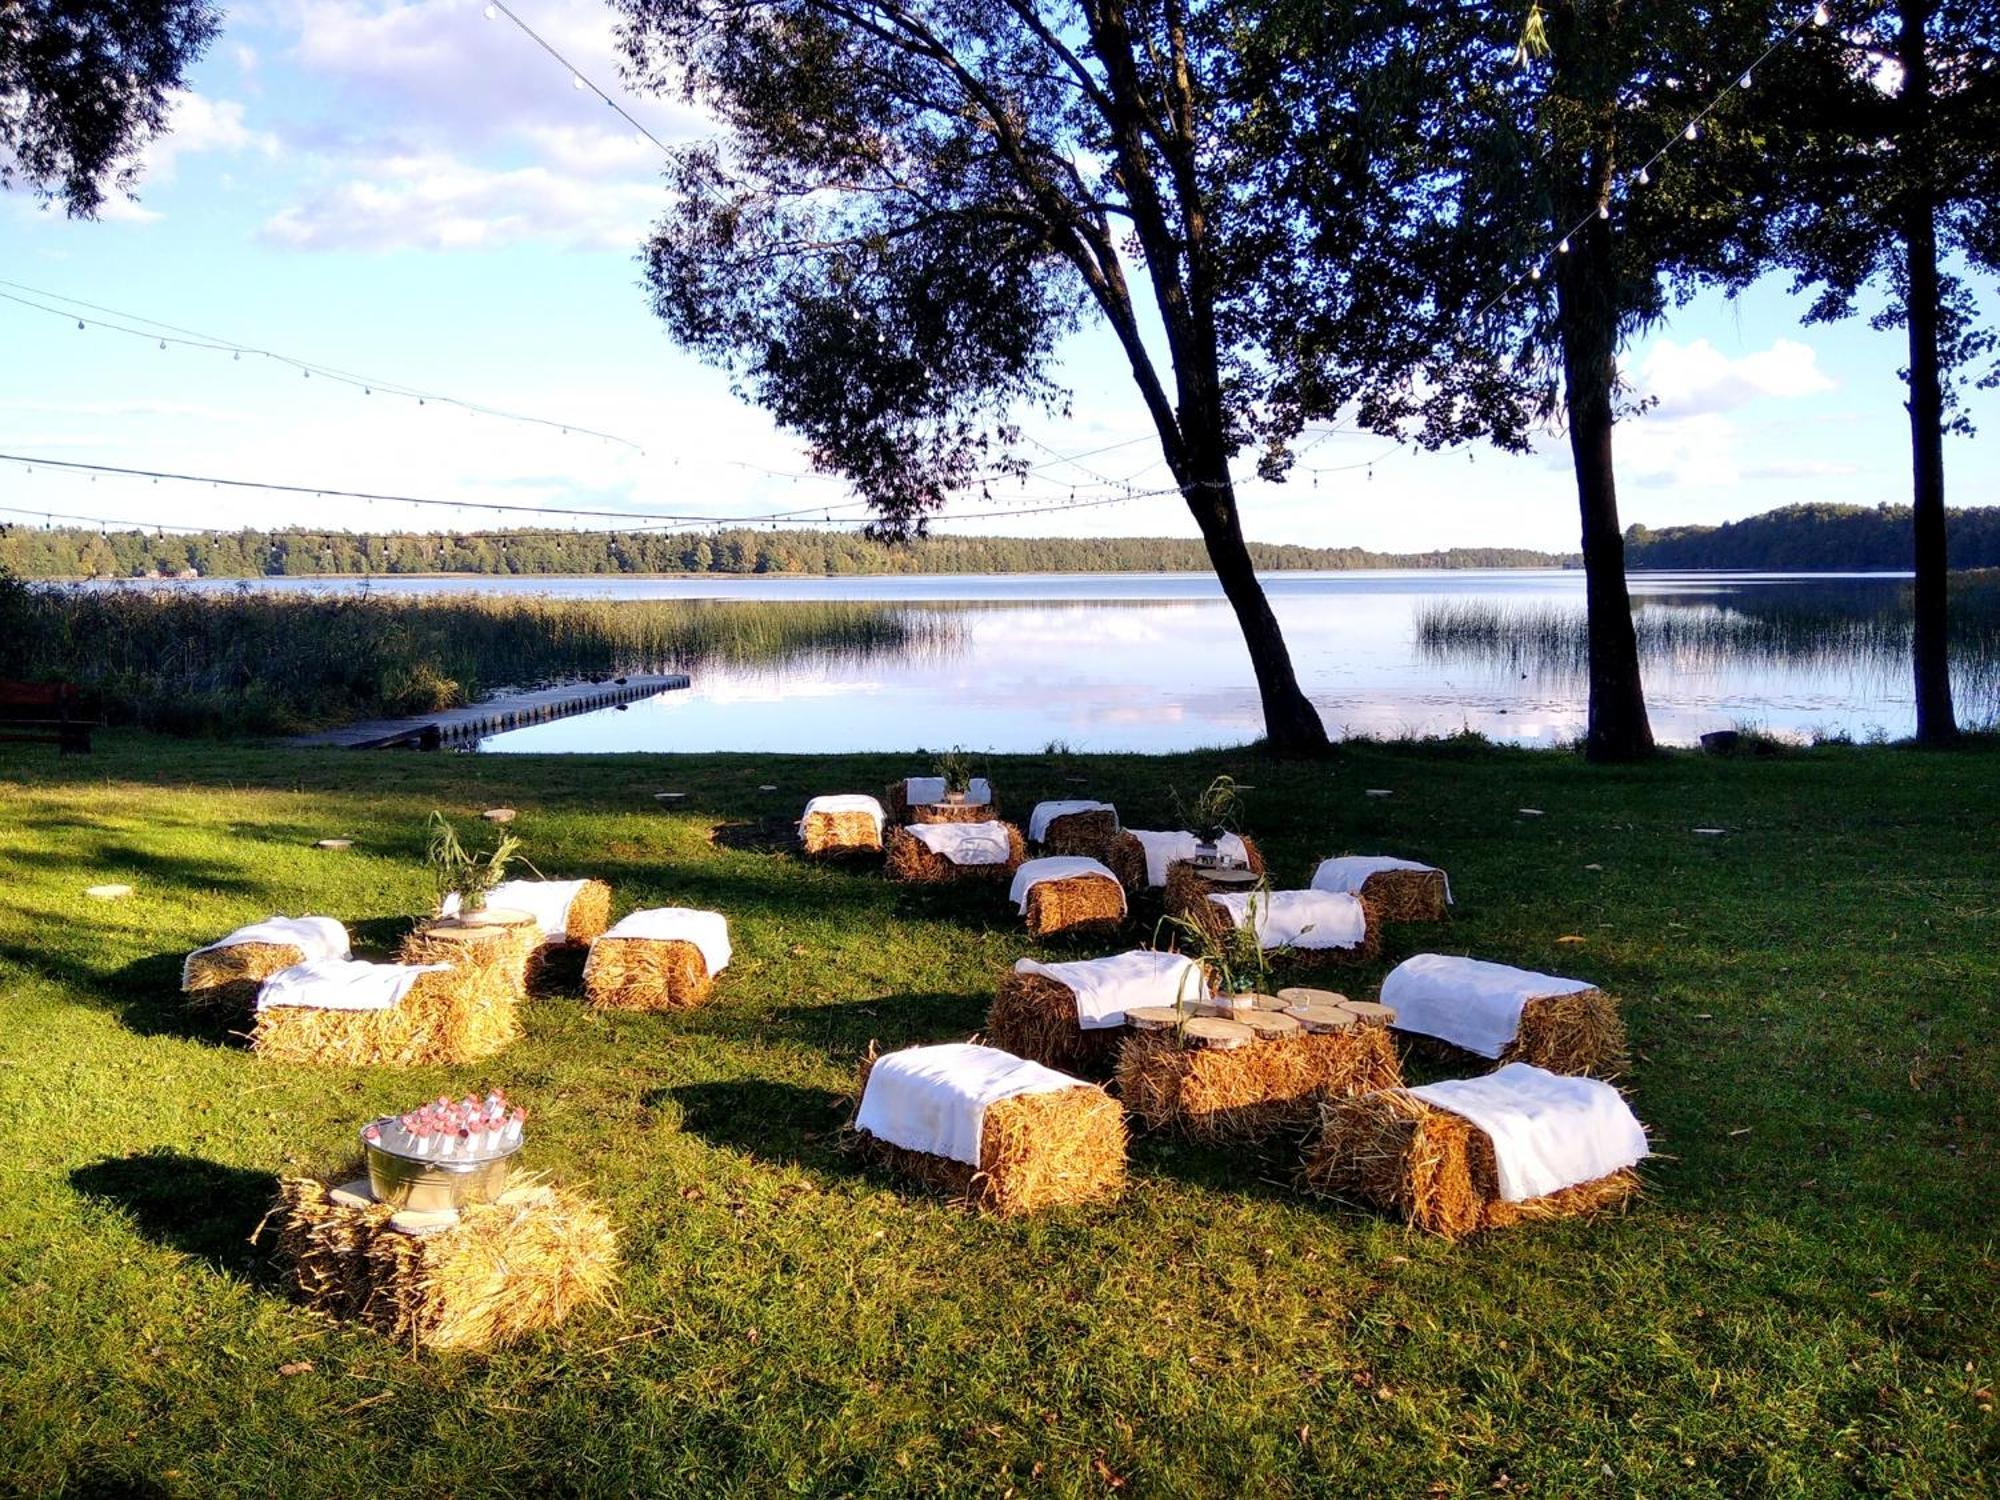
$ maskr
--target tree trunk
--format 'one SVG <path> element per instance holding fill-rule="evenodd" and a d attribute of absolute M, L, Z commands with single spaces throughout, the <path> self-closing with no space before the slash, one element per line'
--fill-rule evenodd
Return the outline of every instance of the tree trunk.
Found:
<path fill-rule="evenodd" d="M 1330 746 L 1323 723 L 1298 683 L 1289 651 L 1249 555 L 1225 461 L 1219 455 L 1212 463 L 1191 465 L 1185 496 L 1200 528 L 1212 566 L 1237 619 L 1255 673 L 1265 721 L 1267 746 L 1279 755 L 1310 756 L 1328 753 Z"/>
<path fill-rule="evenodd" d="M 1949 672 L 1948 632 L 1948 566 L 1943 451 L 1943 407 L 1939 347 L 1939 287 L 1932 150 L 1930 140 L 1931 84 L 1925 30 L 1930 0 L 1899 0 L 1902 98 L 1907 110 L 1909 182 L 1902 206 L 1902 233 L 1906 254 L 1909 413 L 1912 435 L 1914 566 L 1913 607 L 1913 655 L 1916 738 L 1923 745 L 1944 745 L 1958 738 Z"/>
<path fill-rule="evenodd" d="M 1596 762 L 1630 761 L 1652 754 L 1654 746 L 1646 711 L 1626 577 L 1613 462 L 1613 396 L 1616 349 L 1615 271 L 1607 223 L 1594 219 L 1577 236 L 1570 253 L 1558 256 L 1558 301 L 1568 427 L 1581 517 L 1581 547 L 1586 578 L 1589 694 L 1585 756 Z"/>

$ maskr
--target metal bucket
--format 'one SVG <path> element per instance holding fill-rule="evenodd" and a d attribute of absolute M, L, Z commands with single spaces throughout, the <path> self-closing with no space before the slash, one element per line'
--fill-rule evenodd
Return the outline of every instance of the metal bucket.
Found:
<path fill-rule="evenodd" d="M 377 1200 L 394 1208 L 425 1212 L 440 1212 L 493 1201 L 505 1191 L 512 1160 L 524 1143 L 519 1143 L 483 1158 L 447 1161 L 405 1156 L 365 1140 L 363 1146 L 371 1192 Z"/>

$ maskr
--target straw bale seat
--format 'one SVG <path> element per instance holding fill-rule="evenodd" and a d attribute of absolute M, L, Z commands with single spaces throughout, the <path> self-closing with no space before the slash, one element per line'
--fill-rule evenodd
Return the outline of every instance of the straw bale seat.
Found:
<path fill-rule="evenodd" d="M 1443 870 L 1413 861 L 1387 856 L 1340 856 L 1321 861 L 1311 882 L 1312 889 L 1358 894 L 1370 901 L 1381 920 L 1398 922 L 1441 921 L 1448 919 L 1451 897 L 1448 878 Z"/>
<path fill-rule="evenodd" d="M 1441 954 L 1418 954 L 1400 965 L 1383 980 L 1382 999 L 1398 1012 L 1397 1029 L 1423 1040 L 1428 1050 L 1440 1056 L 1471 1054 L 1499 1063 L 1526 1062 L 1553 1072 L 1607 1078 L 1619 1077 L 1628 1064 L 1627 1034 L 1616 999 L 1590 983 L 1482 961 Z"/>
<path fill-rule="evenodd" d="M 577 1195 L 530 1180 L 509 1188 L 497 1201 L 443 1214 L 402 1214 L 371 1198 L 365 1178 L 338 1188 L 310 1179 L 281 1179 L 278 1202 L 258 1235 L 274 1230 L 277 1256 L 295 1293 L 308 1305 L 336 1319 L 357 1321 L 411 1347 L 444 1350 L 487 1349 L 557 1325 L 578 1311 L 611 1303 L 620 1266 L 615 1232 L 601 1210 Z"/>
<path fill-rule="evenodd" d="M 1060 800 L 1038 803 L 1032 811 L 1026 831 L 1028 840 L 1045 854 L 1085 856 L 1102 860 L 1119 837 L 1120 825 L 1116 808 L 1110 804 L 1088 800 Z"/>
<path fill-rule="evenodd" d="M 1123 1111 L 1103 1089 L 982 1045 L 956 1044 L 908 1049 L 877 1058 L 872 1048 L 860 1067 L 858 1104 L 852 1127 L 853 1143 L 864 1156 L 973 1208 L 1003 1216 L 1115 1200 L 1125 1184 L 1127 1135 Z M 927 1080 L 945 1090 L 957 1155 L 928 1148 L 941 1142 L 911 1134 L 897 1104 Z"/>
<path fill-rule="evenodd" d="M 406 964 L 452 963 L 465 981 L 490 997 L 507 997 L 516 1005 L 527 998 L 534 956 L 542 944 L 542 931 L 534 917 L 525 911 L 492 907 L 461 917 L 442 917 L 420 925 L 405 937 L 398 950 L 397 961 Z"/>
<path fill-rule="evenodd" d="M 1217 888 L 1191 863 L 1177 862 L 1170 870 L 1164 901 L 1166 914 L 1187 919 L 1221 942 L 1246 925 L 1254 908 L 1258 942 L 1268 953 L 1303 963 L 1369 963 L 1380 954 L 1381 922 L 1366 898 L 1332 892 Z"/>
<path fill-rule="evenodd" d="M 1057 1070 L 1094 1078 L 1109 1077 L 1124 1036 L 1125 1010 L 1130 1005 L 1170 1006 L 1207 999 L 1206 977 L 1196 962 L 1177 954 L 1138 950 L 1109 957 L 1052 964 L 1020 959 L 998 987 L 990 1007 L 984 1034 L 990 1044 Z"/>
<path fill-rule="evenodd" d="M 593 942 L 583 972 L 586 1000 L 595 1008 L 619 1010 L 669 1010 L 695 1007 L 709 998 L 715 977 L 727 964 L 731 955 L 726 920 L 719 913 L 680 908 L 661 908 L 631 913 Z"/>
<path fill-rule="evenodd" d="M 324 967 L 310 962 L 275 974 L 260 989 L 249 1045 L 258 1055 L 275 1061 L 345 1066 L 411 1066 L 473 1062 L 494 1055 L 521 1035 L 516 995 L 497 989 L 476 970 L 454 967 L 433 968 L 414 975 L 400 999 L 385 1008 L 354 1009 L 271 1003 L 274 989 Z M 400 966 L 352 964 L 347 969 L 390 970 Z M 310 986 L 295 991 L 310 999 Z"/>
<path fill-rule="evenodd" d="M 257 994 L 264 980 L 285 969 L 317 958 L 349 958 L 352 947 L 344 927 L 332 918 L 275 916 L 240 928 L 216 942 L 188 954 L 183 965 L 182 990 L 190 1009 L 228 1013 L 248 1019 L 252 1015 Z"/>
<path fill-rule="evenodd" d="M 804 809 L 798 827 L 801 848 L 807 856 L 822 857 L 881 853 L 883 846 L 883 831 L 886 820 L 885 810 L 875 798 L 859 795 L 813 797 Z"/>
<path fill-rule="evenodd" d="M 1127 907 L 1124 887 L 1106 866 L 1091 858 L 1072 855 L 1025 860 L 1015 871 L 1010 896 L 1025 919 L 1029 933 L 1038 937 L 1092 935 L 1115 931 L 1126 919 Z"/>
<path fill-rule="evenodd" d="M 1453 1239 L 1480 1231 L 1591 1214 L 1625 1202 L 1641 1188 L 1635 1165 L 1646 1153 L 1644 1134 L 1615 1090 L 1595 1080 L 1572 1078 L 1561 1081 L 1604 1092 L 1595 1102 L 1596 1121 L 1584 1104 L 1565 1109 L 1540 1108 L 1530 1130 L 1543 1150 L 1575 1149 L 1577 1131 L 1599 1130 L 1620 1143 L 1597 1149 L 1595 1163 L 1509 1190 L 1492 1135 L 1470 1118 L 1428 1096 L 1459 1085 L 1415 1091 L 1397 1088 L 1328 1101 L 1304 1162 L 1303 1181 L 1309 1192 L 1364 1202 L 1397 1214 L 1410 1226 Z M 1512 1069 L 1475 1082 L 1504 1083 Z M 1548 1079 L 1556 1076 L 1522 1065 L 1514 1065 Z"/>
<path fill-rule="evenodd" d="M 910 827 L 892 827 L 887 831 L 885 869 L 891 879 L 907 883 L 932 884 L 964 880 L 994 880 L 1010 878 L 1025 858 L 1025 847 L 1018 828 L 1002 822 L 986 821 L 956 826 L 969 829 L 985 829 L 991 833 L 992 854 L 998 854 L 1001 842 L 1006 846 L 1006 859 L 964 864 L 929 847 L 921 836 Z"/>
<path fill-rule="evenodd" d="M 972 777 L 962 802 L 948 802 L 943 777 L 906 777 L 885 787 L 882 801 L 889 821 L 893 823 L 935 823 L 988 821 L 1000 817 L 998 801 L 987 778 Z"/>

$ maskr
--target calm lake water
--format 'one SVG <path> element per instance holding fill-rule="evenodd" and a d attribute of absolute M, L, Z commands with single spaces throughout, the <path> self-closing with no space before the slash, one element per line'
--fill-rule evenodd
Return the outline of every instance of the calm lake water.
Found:
<path fill-rule="evenodd" d="M 798 753 L 944 746 L 1027 752 L 1059 741 L 1076 750 L 1157 751 L 1244 743 L 1262 731 L 1249 660 L 1218 586 L 1207 576 L 1123 574 L 781 579 L 390 579 L 371 586 L 398 592 L 499 591 L 572 597 L 875 601 L 910 612 L 913 645 L 888 651 L 811 655 L 771 667 L 704 666 L 690 691 L 490 737 L 479 748 L 493 752 L 772 750 Z M 1335 735 L 1449 734 L 1467 728 L 1504 741 L 1550 746 L 1579 736 L 1584 718 L 1581 641 L 1583 578 L 1573 571 L 1275 573 L 1265 580 L 1304 687 Z M 1686 744 L 1708 729 L 1754 725 L 1775 732 L 1905 736 L 1913 727 L 1907 662 L 1906 581 L 1902 575 L 1688 574 L 1637 574 L 1633 583 L 1653 728 L 1662 741 Z M 1962 666 L 1960 717 L 1984 722 L 2000 708 L 1991 630 Z"/>

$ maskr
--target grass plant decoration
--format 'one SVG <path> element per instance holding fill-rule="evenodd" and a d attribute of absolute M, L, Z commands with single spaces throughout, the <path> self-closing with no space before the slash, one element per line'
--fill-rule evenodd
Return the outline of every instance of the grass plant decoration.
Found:
<path fill-rule="evenodd" d="M 442 907 L 447 897 L 456 894 L 462 916 L 482 911 L 490 892 L 505 880 L 508 867 L 519 855 L 521 841 L 511 833 L 502 830 L 492 848 L 476 852 L 467 849 L 453 825 L 435 808 L 430 816 L 426 863 L 431 873 L 438 907 Z"/>

